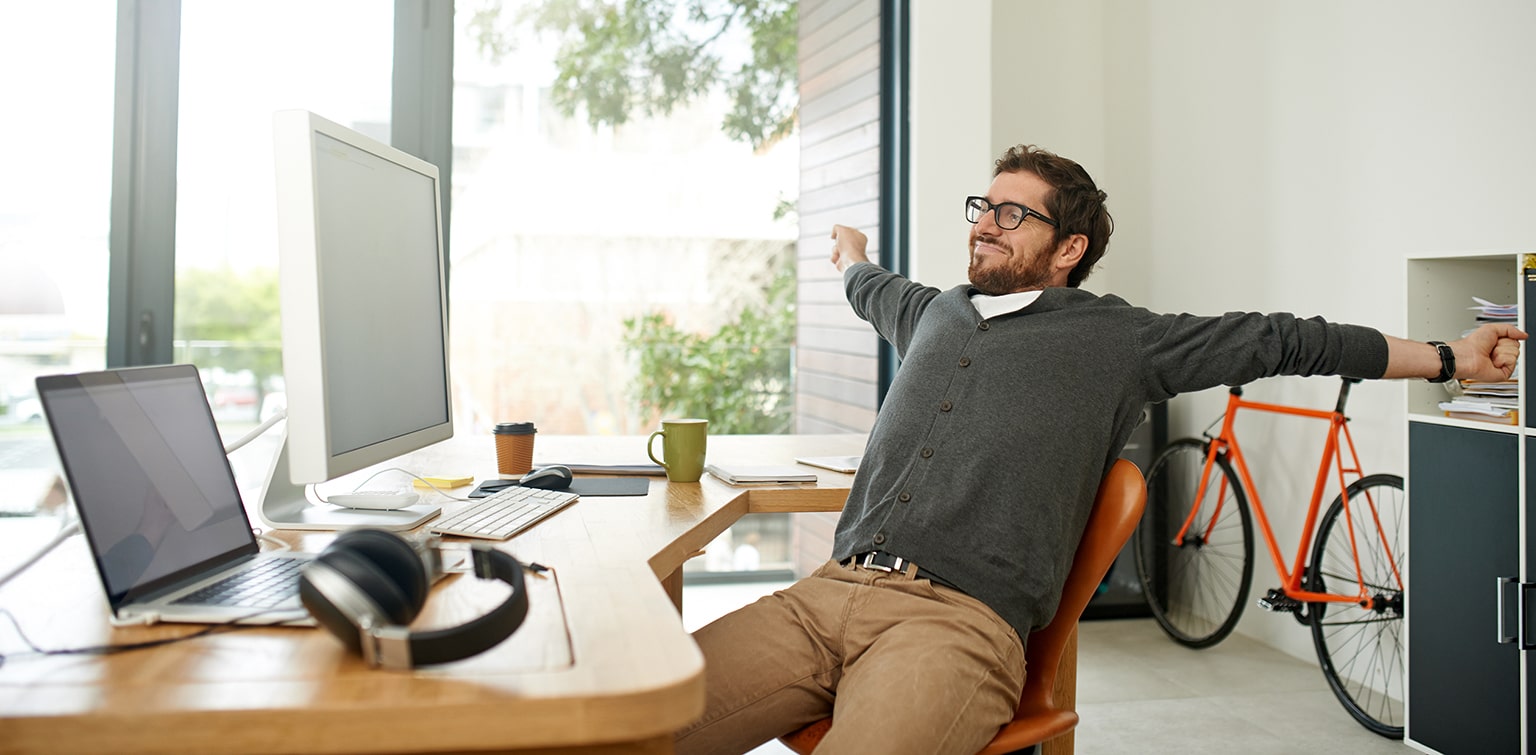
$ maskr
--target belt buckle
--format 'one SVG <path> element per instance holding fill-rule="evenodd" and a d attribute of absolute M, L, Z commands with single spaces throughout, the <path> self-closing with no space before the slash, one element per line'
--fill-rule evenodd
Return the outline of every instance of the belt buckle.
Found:
<path fill-rule="evenodd" d="M 894 564 L 889 566 L 884 564 L 875 563 L 874 560 L 878 555 L 890 555 L 872 551 L 866 554 L 857 562 L 859 566 L 869 569 L 877 570 L 889 573 L 894 573 L 900 571 L 905 564 L 904 559 L 894 556 L 889 556 L 894 560 Z"/>

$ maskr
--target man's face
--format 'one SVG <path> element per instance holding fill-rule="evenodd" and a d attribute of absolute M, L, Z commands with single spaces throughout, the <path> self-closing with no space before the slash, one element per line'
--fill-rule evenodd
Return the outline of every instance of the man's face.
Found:
<path fill-rule="evenodd" d="M 984 293 L 994 295 L 1041 289 L 1049 285 L 1065 285 L 1067 270 L 1057 270 L 1055 262 L 1054 228 L 1035 217 L 1027 217 L 1017 229 L 1005 230 L 997 225 L 996 213 L 988 211 L 972 227 L 969 238 L 970 256 L 968 274 L 971 284 Z M 996 176 L 985 196 L 989 203 L 1013 202 L 1043 213 L 1045 198 L 1052 189 L 1048 184 L 1031 172 L 1005 172 Z"/>

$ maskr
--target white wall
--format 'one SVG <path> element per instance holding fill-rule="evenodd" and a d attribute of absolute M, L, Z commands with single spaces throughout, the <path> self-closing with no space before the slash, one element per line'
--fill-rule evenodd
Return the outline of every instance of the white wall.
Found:
<path fill-rule="evenodd" d="M 945 2 L 913 2 L 910 16 L 912 57 L 910 70 L 911 208 L 910 271 L 914 279 L 945 289 L 966 281 L 968 224 L 964 219 L 963 197 L 984 192 L 991 180 L 991 166 L 995 156 L 990 139 L 993 61 L 989 33 L 994 3 L 990 0 L 949 0 Z"/>
<path fill-rule="evenodd" d="M 1447 250 L 1536 248 L 1536 44 L 1536 4 L 1511 0 L 1478 0 L 1451 6 L 1426 0 L 1379 2 L 1230 3 L 1219 0 L 1091 0 L 1076 2 L 997 0 L 991 3 L 992 108 L 987 122 L 956 119 L 914 134 L 913 151 L 924 159 L 977 159 L 951 145 L 984 140 L 997 152 L 1015 141 L 1029 141 L 1081 161 L 1107 192 L 1117 227 L 1103 266 L 1084 287 L 1121 295 L 1157 310 L 1214 313 L 1232 309 L 1281 310 L 1370 325 L 1395 334 L 1404 330 L 1404 258 L 1411 253 Z M 1238 425 L 1287 561 L 1292 558 L 1322 432 L 1310 422 L 1254 415 Z M 1351 398 L 1352 425 L 1368 471 L 1404 473 L 1406 450 L 1403 384 L 1362 385 Z M 1311 660 L 1310 638 L 1290 619 L 1249 607 L 1239 631 Z M 1330 407 L 1338 383 L 1332 378 L 1282 378 L 1257 382 L 1249 394 L 1262 399 Z M 1219 414 L 1224 390 L 1177 398 L 1171 405 L 1174 436 L 1196 433 Z M 971 46 L 983 28 L 948 14 L 931 18 Z M 1279 584 L 1260 541 L 1254 595 Z M 947 52 L 914 45 L 914 81 Z M 921 93 L 913 92 L 914 113 L 926 109 Z M 1011 87 L 1004 77 L 1017 77 L 1030 85 Z"/>

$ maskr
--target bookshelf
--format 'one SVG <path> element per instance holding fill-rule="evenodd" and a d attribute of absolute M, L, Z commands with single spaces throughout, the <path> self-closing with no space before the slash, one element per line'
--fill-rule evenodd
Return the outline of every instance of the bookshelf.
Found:
<path fill-rule="evenodd" d="M 1501 303 L 1515 303 L 1521 313 L 1525 311 L 1524 287 L 1520 284 L 1525 253 L 1512 251 L 1450 254 L 1409 258 L 1407 270 L 1407 320 L 1405 337 L 1415 341 L 1451 340 L 1475 326 L 1474 296 Z M 1520 432 L 1517 426 L 1486 421 L 1447 418 L 1437 405 L 1450 397 L 1444 386 L 1420 381 L 1410 381 L 1408 389 L 1408 413 L 1413 420 L 1513 433 Z M 1521 418 L 1529 416 L 1522 410 Z"/>
<path fill-rule="evenodd" d="M 1406 603 L 1408 669 L 1406 738 L 1415 749 L 1441 753 L 1531 752 L 1536 666 L 1522 647 L 1528 642 L 1523 613 L 1516 610 L 1536 584 L 1527 553 L 1536 541 L 1525 512 L 1536 509 L 1526 475 L 1536 464 L 1528 455 L 1531 415 L 1525 406 L 1526 360 L 1516 372 L 1520 398 L 1519 424 L 1448 418 L 1438 405 L 1450 397 L 1444 385 L 1408 381 L 1408 587 Z M 1407 339 L 1450 341 L 1476 325 L 1473 297 L 1517 307 L 1519 328 L 1528 329 L 1527 302 L 1526 261 L 1536 249 L 1414 256 L 1407 259 Z"/>

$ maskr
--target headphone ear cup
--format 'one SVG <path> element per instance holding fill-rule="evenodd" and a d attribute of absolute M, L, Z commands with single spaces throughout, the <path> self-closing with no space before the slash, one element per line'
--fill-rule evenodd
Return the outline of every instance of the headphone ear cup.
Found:
<path fill-rule="evenodd" d="M 394 533 L 375 529 L 348 530 L 338 537 L 333 546 L 344 546 L 351 552 L 371 563 L 397 591 L 403 606 L 403 612 L 398 620 L 392 608 L 389 612 L 392 622 L 401 625 L 407 624 L 417 616 L 426 603 L 430 587 L 430 581 L 421 557 L 410 543 Z"/>
<path fill-rule="evenodd" d="M 307 573 L 301 572 L 299 583 L 299 591 L 302 604 L 311 615 L 319 624 L 327 629 L 355 654 L 362 654 L 361 636 L 362 630 L 350 617 L 334 604 L 330 597 L 313 582 Z"/>
<path fill-rule="evenodd" d="M 311 592 L 324 597 L 330 605 L 321 608 L 339 611 L 349 624 L 364 618 L 379 624 L 407 625 L 419 611 L 421 604 L 411 592 L 413 560 L 417 571 L 424 571 L 410 546 L 402 541 L 392 543 L 386 539 L 373 537 L 374 531 L 355 530 L 342 533 L 315 558 L 316 565 L 324 566 L 338 578 L 350 584 L 353 589 L 367 599 L 367 609 L 354 598 L 349 599 L 341 595 L 325 595 L 324 591 L 332 582 L 307 581 Z M 347 613 L 376 610 L 379 614 L 369 617 L 347 617 Z M 343 613 L 338 603 L 352 606 Z M 399 547 L 409 552 L 409 559 L 405 558 Z M 301 582 L 301 601 L 305 591 Z"/>

